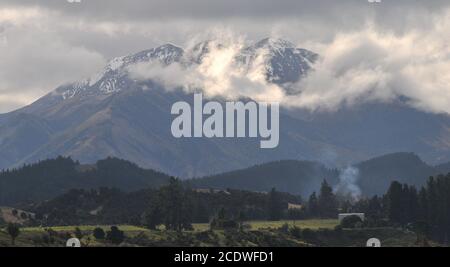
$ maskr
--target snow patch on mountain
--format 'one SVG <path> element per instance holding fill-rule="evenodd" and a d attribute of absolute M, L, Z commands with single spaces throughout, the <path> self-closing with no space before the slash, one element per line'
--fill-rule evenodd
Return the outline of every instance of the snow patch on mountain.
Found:
<path fill-rule="evenodd" d="M 127 83 L 127 67 L 145 62 L 157 64 L 168 65 L 179 61 L 183 55 L 183 49 L 171 44 L 167 44 L 159 47 L 126 56 L 118 57 L 111 60 L 102 71 L 96 73 L 89 78 L 72 84 L 71 86 L 57 89 L 60 96 L 64 99 L 69 99 L 77 96 L 84 95 L 111 94 L 122 91 Z"/>
<path fill-rule="evenodd" d="M 160 75 L 162 79 L 169 79 L 168 83 L 178 87 L 190 86 L 216 92 L 212 95 L 230 92 L 235 96 L 248 96 L 249 90 L 254 90 L 258 94 L 269 94 L 273 91 L 280 91 L 283 85 L 296 82 L 312 69 L 312 64 L 317 58 L 317 54 L 304 49 L 295 48 L 295 44 L 281 39 L 267 38 L 249 46 L 233 43 L 226 45 L 214 40 L 210 40 L 199 43 L 186 51 L 179 47 L 172 44 L 167 44 L 137 53 L 112 59 L 102 71 L 85 80 L 64 88 L 61 94 L 64 99 L 87 95 L 107 95 L 122 91 L 129 83 L 136 82 L 136 77 L 130 76 L 130 70 L 145 66 L 140 72 L 139 78 L 156 79 L 155 75 Z M 162 71 L 171 71 L 168 75 L 163 75 Z M 248 90 L 241 94 L 236 90 Z M 249 88 L 228 88 L 235 86 Z M 156 70 L 157 74 L 150 73 Z M 279 88 L 272 85 L 281 86 Z"/>

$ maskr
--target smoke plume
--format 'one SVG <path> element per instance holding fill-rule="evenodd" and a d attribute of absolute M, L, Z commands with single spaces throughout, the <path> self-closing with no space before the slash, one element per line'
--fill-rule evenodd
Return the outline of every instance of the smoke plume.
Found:
<path fill-rule="evenodd" d="M 353 199 L 356 200 L 360 198 L 361 194 L 361 190 L 359 186 L 358 187 L 357 182 L 359 178 L 359 170 L 356 168 L 351 166 L 341 171 L 339 178 L 339 182 L 336 186 L 334 190 L 336 194 L 343 196 L 349 196 Z"/>

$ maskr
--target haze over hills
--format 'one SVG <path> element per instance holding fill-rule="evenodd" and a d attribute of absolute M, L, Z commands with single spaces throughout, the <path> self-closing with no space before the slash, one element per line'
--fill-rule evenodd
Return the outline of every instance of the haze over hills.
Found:
<path fill-rule="evenodd" d="M 272 150 L 259 149 L 259 139 L 176 139 L 171 135 L 170 128 L 173 117 L 170 113 L 172 103 L 182 100 L 192 103 L 192 93 L 181 90 L 167 90 L 163 84 L 154 79 L 140 80 L 129 75 L 129 68 L 142 63 L 167 67 L 173 64 L 188 66 L 202 62 L 211 48 L 208 42 L 202 42 L 190 50 L 169 44 L 112 60 L 102 71 L 85 80 L 62 86 L 28 106 L 10 113 L 0 115 L 0 168 L 14 167 L 61 155 L 70 156 L 83 163 L 91 163 L 110 156 L 126 159 L 142 166 L 185 178 L 209 175 L 245 168 L 257 164 L 280 160 L 306 160 L 323 162 L 331 166 L 343 166 L 376 156 L 399 151 L 413 151 L 430 164 L 442 163 L 450 160 L 450 148 L 448 140 L 450 121 L 448 116 L 425 113 L 406 106 L 400 101 L 389 104 L 370 104 L 344 108 L 336 112 L 310 112 L 303 110 L 283 109 L 280 119 L 280 146 Z M 313 52 L 296 47 L 287 41 L 268 38 L 242 49 L 235 60 L 243 69 L 257 63 L 262 48 L 265 74 L 268 82 L 280 85 L 289 92 L 289 85 L 300 80 L 314 69 L 314 63 L 320 57 Z"/>

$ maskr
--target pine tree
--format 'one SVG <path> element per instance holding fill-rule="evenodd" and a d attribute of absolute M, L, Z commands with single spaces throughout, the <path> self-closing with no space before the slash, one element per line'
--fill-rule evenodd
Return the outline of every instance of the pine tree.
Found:
<path fill-rule="evenodd" d="M 318 201 L 319 213 L 321 217 L 326 218 L 334 218 L 337 216 L 338 210 L 338 205 L 337 200 L 333 192 L 332 187 L 328 184 L 326 180 L 324 180 L 321 186 L 320 193 Z"/>
<path fill-rule="evenodd" d="M 369 200 L 368 207 L 366 212 L 368 217 L 372 219 L 377 220 L 381 219 L 383 215 L 383 210 L 382 203 L 381 199 L 377 196 L 374 196 Z"/>
<path fill-rule="evenodd" d="M 436 225 L 437 221 L 437 212 L 438 214 L 437 205 L 438 205 L 437 192 L 436 185 L 434 177 L 430 177 L 427 183 L 427 187 L 428 205 L 428 222 L 431 226 Z"/>
<path fill-rule="evenodd" d="M 188 229 L 192 228 L 192 220 L 191 216 L 192 204 L 189 197 L 188 191 L 184 189 L 181 183 L 178 179 L 171 177 L 168 185 L 160 189 L 160 201 L 164 224 L 168 230 L 182 231 L 184 229 Z"/>
<path fill-rule="evenodd" d="M 419 193 L 418 199 L 419 203 L 418 217 L 418 221 L 425 222 L 427 222 L 428 216 L 428 199 L 427 190 L 424 188 L 426 187 L 422 187 Z"/>
<path fill-rule="evenodd" d="M 419 215 L 419 199 L 417 191 L 415 187 L 414 186 L 410 186 L 408 192 L 408 206 L 407 213 L 408 211 L 407 218 L 407 222 L 411 223 L 415 223 L 418 221 Z"/>
<path fill-rule="evenodd" d="M 282 215 L 283 208 L 281 200 L 279 194 L 274 187 L 272 189 L 269 195 L 269 220 L 274 221 L 278 221 L 281 219 Z"/>
<path fill-rule="evenodd" d="M 313 192 L 309 198 L 308 205 L 308 210 L 309 216 L 314 217 L 315 217 L 319 216 L 319 212 L 318 201 L 316 194 L 316 192 Z"/>
<path fill-rule="evenodd" d="M 392 182 L 387 194 L 388 213 L 388 217 L 391 222 L 402 224 L 403 222 L 403 216 L 404 212 L 403 211 L 404 207 L 402 206 L 403 200 L 403 187 L 399 182 L 395 181 L 393 182 Z"/>

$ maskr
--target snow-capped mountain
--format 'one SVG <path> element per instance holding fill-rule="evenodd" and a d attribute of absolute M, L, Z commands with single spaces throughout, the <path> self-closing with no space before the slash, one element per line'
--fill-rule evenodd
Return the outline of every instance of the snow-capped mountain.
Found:
<path fill-rule="evenodd" d="M 187 67 L 193 65 L 201 63 L 205 56 L 209 53 L 212 48 L 219 48 L 223 45 L 212 41 L 206 41 L 197 44 L 192 49 L 185 51 L 181 48 L 171 44 L 166 44 L 159 47 L 134 54 L 122 57 L 115 58 L 109 62 L 105 68 L 88 79 L 58 88 L 53 95 L 61 95 L 63 99 L 71 98 L 75 96 L 85 96 L 102 94 L 106 95 L 118 92 L 123 89 L 128 87 L 128 83 L 135 82 L 130 80 L 128 73 L 128 67 L 141 63 L 153 63 L 167 66 L 173 63 L 179 63 Z M 267 38 L 243 49 L 235 58 L 237 66 L 244 66 L 250 69 L 258 56 L 262 56 L 264 61 L 264 68 L 266 72 L 267 81 L 282 85 L 282 84 L 295 82 L 307 74 L 313 64 L 317 59 L 318 55 L 308 50 L 296 48 L 292 43 L 279 39 Z"/>
<path fill-rule="evenodd" d="M 245 48 L 238 57 L 238 61 L 242 62 L 246 65 L 251 65 L 255 60 L 257 56 L 262 56 L 265 63 L 265 67 L 267 79 L 270 82 L 278 84 L 292 83 L 296 82 L 310 71 L 313 63 L 317 60 L 318 55 L 308 50 L 294 47 L 295 45 L 287 41 L 280 39 L 266 38 L 249 47 Z"/>
<path fill-rule="evenodd" d="M 117 92 L 127 87 L 125 83 L 129 82 L 127 70 L 127 67 L 140 63 L 147 62 L 153 62 L 165 65 L 169 65 L 175 62 L 180 62 L 184 53 L 183 49 L 171 44 L 167 44 L 159 47 L 147 50 L 134 54 L 122 57 L 112 59 L 103 70 L 99 72 L 87 79 L 67 86 L 61 87 L 56 90 L 56 93 L 62 95 L 63 99 L 71 98 L 75 96 L 98 94 L 109 94 Z"/>
<path fill-rule="evenodd" d="M 283 159 L 300 159 L 317 160 L 332 164 L 344 164 L 391 152 L 408 151 L 415 152 L 430 163 L 450 160 L 449 132 L 450 122 L 447 116 L 430 114 L 414 110 L 398 103 L 394 105 L 375 104 L 343 109 L 338 112 L 310 114 L 304 111 L 283 110 L 280 119 L 280 146 L 273 150 L 261 150 L 257 139 L 175 139 L 169 130 L 173 118 L 170 112 L 172 104 L 181 100 L 192 102 L 192 95 L 179 90 L 167 90 L 160 84 L 150 79 L 145 81 L 132 79 L 128 72 L 129 67 L 141 63 L 169 65 L 175 63 L 185 66 L 200 64 L 211 48 L 211 42 L 203 42 L 188 50 L 169 44 L 111 60 L 103 70 L 82 81 L 62 86 L 28 106 L 0 116 L 0 168 L 7 168 L 60 155 L 70 156 L 87 163 L 110 156 L 114 156 L 132 161 L 144 167 L 152 168 L 183 177 L 217 173 L 250 166 L 259 163 Z M 262 58 L 267 81 L 288 87 L 312 71 L 318 55 L 313 52 L 296 47 L 289 42 L 278 39 L 265 39 L 241 50 L 236 57 L 236 64 L 249 67 Z"/>

